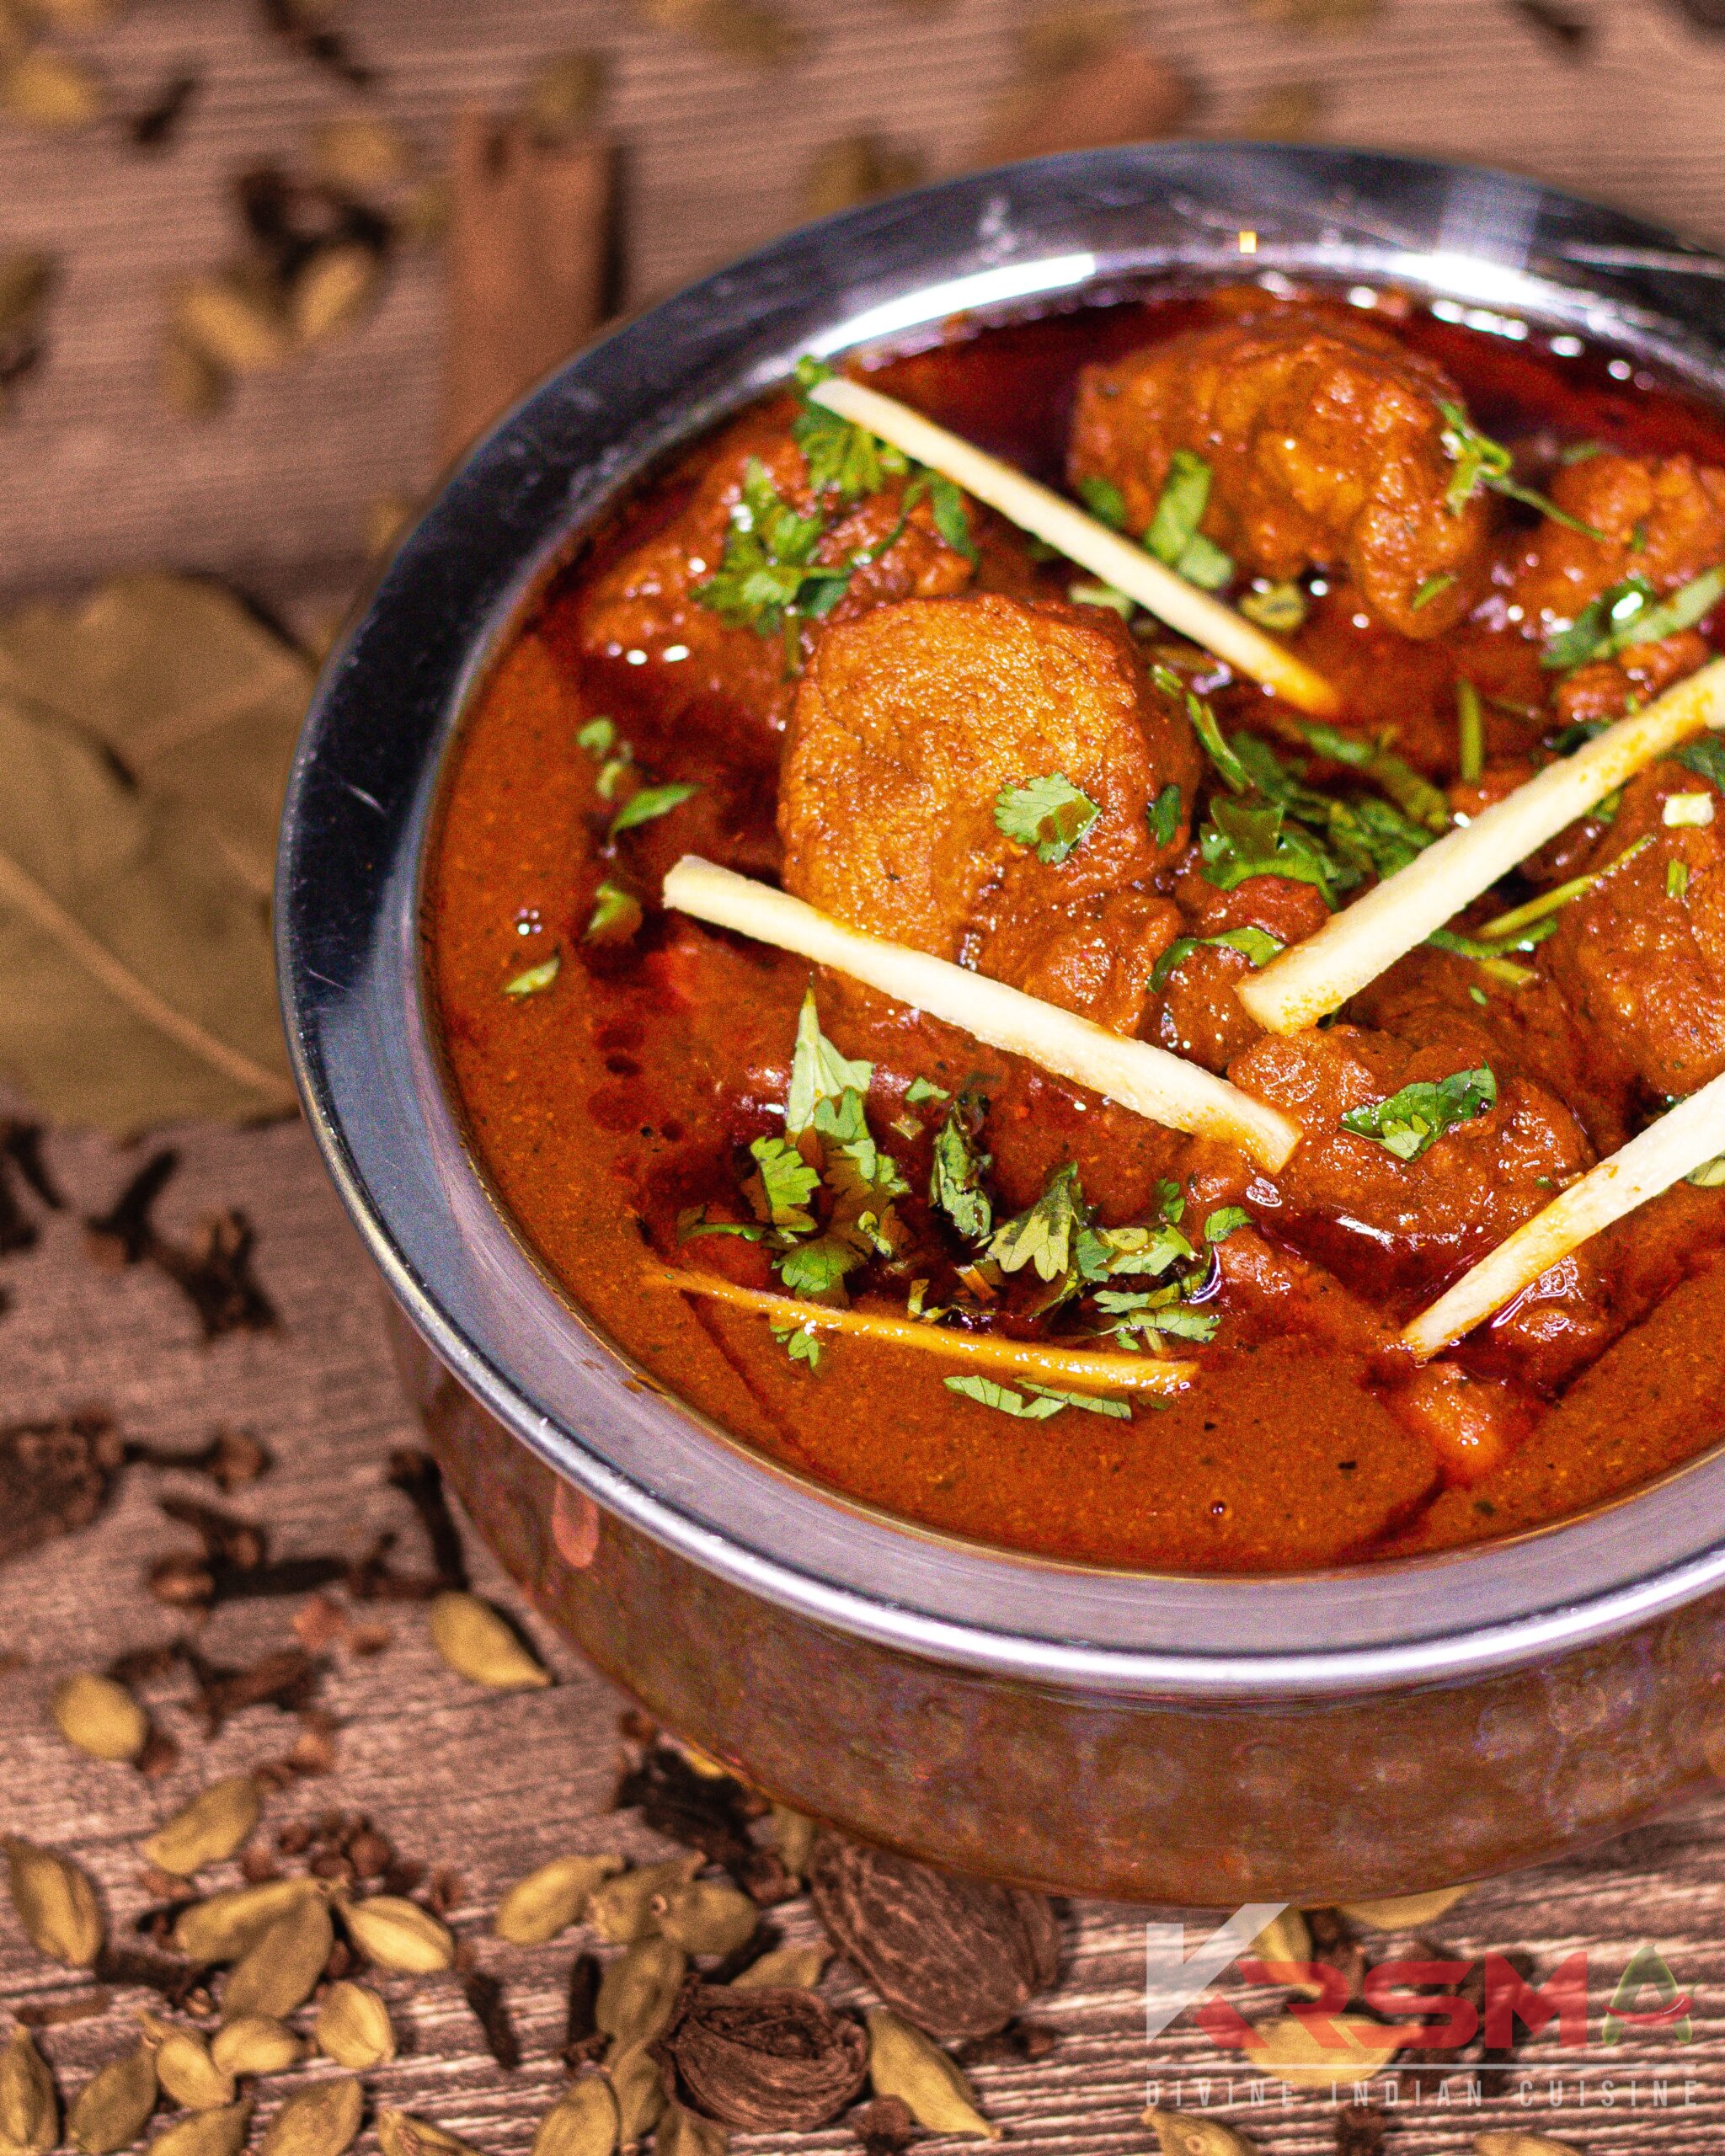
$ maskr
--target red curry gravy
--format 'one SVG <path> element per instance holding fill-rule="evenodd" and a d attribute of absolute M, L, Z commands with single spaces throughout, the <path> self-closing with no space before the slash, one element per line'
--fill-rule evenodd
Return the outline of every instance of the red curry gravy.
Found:
<path fill-rule="evenodd" d="M 1222 886 L 1205 872 L 1220 782 L 1146 661 L 1206 697 L 1226 737 L 1266 744 L 1273 780 L 1388 818 L 1370 775 L 1313 744 L 1274 697 L 1137 616 L 1130 632 L 1079 573 L 969 503 L 973 563 L 904 481 L 823 500 L 798 461 L 788 394 L 706 440 L 626 503 L 551 585 L 465 719 L 427 876 L 428 961 L 454 1089 L 499 1198 L 569 1294 L 660 1381 L 768 1455 L 833 1487 L 936 1529 L 1067 1559 L 1214 1572 L 1298 1568 L 1447 1545 L 1544 1523 L 1626 1489 L 1712 1444 L 1725 1425 L 1725 1190 L 1681 1185 L 1582 1251 L 1423 1373 L 1397 1356 L 1394 1331 L 1563 1185 L 1725 1064 L 1725 819 L 1710 820 L 1722 768 L 1658 764 L 1474 910 L 1478 920 L 1549 893 L 1556 930 L 1496 962 L 1429 947 L 1402 961 L 1324 1029 L 1286 1043 L 1258 1036 L 1232 992 L 1264 948 L 1300 939 L 1354 893 L 1266 872 Z M 1664 600 L 1725 560 L 1725 428 L 1711 411 L 1609 353 L 1505 323 L 1489 334 L 1381 294 L 1369 312 L 1332 296 L 1299 320 L 1231 294 L 1131 301 L 949 335 L 869 378 L 974 440 L 1086 496 L 1140 531 L 1165 498 L 1178 435 L 1212 368 L 1200 536 L 1221 554 L 1226 595 L 1268 604 L 1292 646 L 1342 688 L 1345 734 L 1391 751 L 1403 806 L 1462 817 L 1707 656 L 1712 617 L 1616 653 L 1585 644 L 1586 608 L 1636 574 Z M 813 1369 L 751 1313 L 642 1287 L 646 1258 L 780 1289 L 779 1257 L 758 1233 L 766 1197 L 752 1146 L 781 1135 L 807 964 L 660 910 L 660 879 L 684 852 L 788 883 L 863 924 L 895 898 L 868 848 L 871 804 L 822 796 L 831 760 L 808 712 L 841 731 L 858 670 L 911 667 L 888 685 L 938 726 L 976 639 L 1001 627 L 1094 654 L 1140 698 L 1151 794 L 1178 783 L 1178 828 L 1133 835 L 1120 889 L 1098 883 L 1049 927 L 1092 837 L 1042 871 L 1022 846 L 1023 910 L 881 930 L 958 957 L 1230 1074 L 1295 1116 L 1309 1134 L 1275 1178 L 1220 1145 L 1168 1131 L 841 980 L 814 982 L 821 1033 L 844 1058 L 868 1062 L 868 1136 L 898 1165 L 894 1235 L 834 1289 L 870 1308 L 945 1311 L 945 1325 L 1105 1347 L 1110 1321 L 1199 1365 L 1187 1390 L 1109 1416 L 1070 1405 L 1016 1413 L 949 1388 L 943 1361 L 852 1337 L 826 1340 Z M 1428 398 L 1464 402 L 1471 426 L 1515 451 L 1514 478 L 1566 515 L 1477 488 L 1465 504 L 1385 545 L 1286 506 L 1259 403 L 1230 419 L 1225 386 L 1284 362 L 1295 336 L 1308 372 L 1281 451 L 1342 467 L 1359 451 L 1358 376 L 1429 462 Z M 1065 1181 L 1095 1229 L 1171 1229 L 1187 1252 L 1162 1273 L 1108 1278 L 1117 1299 L 1179 1284 L 1164 1339 L 1146 1301 L 1125 1313 L 1007 1265 L 930 1196 L 935 1143 L 955 1114 L 996 1235 Z M 696 587 L 718 571 L 747 456 L 838 536 L 817 560 L 877 550 L 830 611 L 768 625 L 720 619 Z M 1358 1129 L 1412 1086 L 1488 1071 L 1493 1086 L 1412 1159 Z M 1311 393 L 1311 355 L 1352 367 L 1327 418 Z M 607 838 L 619 807 L 643 795 L 660 811 Z M 1478 745 L 1457 718 L 1464 680 L 1478 697 Z"/>

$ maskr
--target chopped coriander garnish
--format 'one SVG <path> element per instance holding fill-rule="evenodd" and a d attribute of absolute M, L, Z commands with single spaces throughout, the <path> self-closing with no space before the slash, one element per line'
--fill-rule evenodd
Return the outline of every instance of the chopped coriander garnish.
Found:
<path fill-rule="evenodd" d="M 1263 628 L 1274 633 L 1290 633 L 1303 626 L 1310 609 L 1305 590 L 1295 581 L 1272 583 L 1259 579 L 1246 592 L 1240 595 L 1236 602 L 1239 611 Z"/>
<path fill-rule="evenodd" d="M 1441 400 L 1439 408 L 1445 422 L 1441 442 L 1455 465 L 1445 504 L 1452 515 L 1459 515 L 1481 486 L 1532 507 L 1557 522 L 1605 544 L 1607 536 L 1560 508 L 1547 497 L 1518 483 L 1513 478 L 1514 453 L 1474 427 L 1461 405 Z"/>
<path fill-rule="evenodd" d="M 823 1355 L 823 1343 L 807 1324 L 787 1327 L 773 1322 L 770 1328 L 774 1337 L 783 1345 L 791 1361 L 804 1363 L 813 1373 L 818 1373 Z"/>
<path fill-rule="evenodd" d="M 820 1101 L 836 1102 L 848 1091 L 865 1098 L 873 1078 L 873 1065 L 844 1058 L 822 1033 L 812 988 L 806 993 L 799 1014 L 786 1110 L 786 1133 L 793 1139 L 814 1127 L 816 1108 Z"/>
<path fill-rule="evenodd" d="M 1270 874 L 1314 885 L 1332 909 L 1336 904 L 1333 863 L 1309 834 L 1286 823 L 1283 807 L 1271 803 L 1249 803 L 1218 796 L 1210 803 L 1210 818 L 1200 835 L 1203 875 L 1216 888 L 1230 891 L 1254 875 Z"/>
<path fill-rule="evenodd" d="M 949 1091 L 920 1075 L 911 1080 L 905 1096 L 907 1105 L 916 1105 L 927 1100 L 947 1101 L 951 1097 Z"/>
<path fill-rule="evenodd" d="M 1092 515 L 1116 531 L 1124 530 L 1126 521 L 1126 504 L 1121 490 L 1114 483 L 1099 475 L 1090 475 L 1080 480 L 1078 488 L 1081 499 Z"/>
<path fill-rule="evenodd" d="M 1483 713 L 1479 694 L 1470 680 L 1461 676 L 1456 680 L 1458 775 L 1464 782 L 1477 782 L 1482 773 L 1484 760 L 1484 733 Z"/>
<path fill-rule="evenodd" d="M 667 814 L 700 790 L 697 783 L 687 782 L 673 782 L 644 787 L 631 797 L 612 818 L 607 835 L 610 840 Z"/>
<path fill-rule="evenodd" d="M 1144 540 L 1145 547 L 1164 563 L 1204 589 L 1216 589 L 1229 580 L 1235 568 L 1231 558 L 1199 531 L 1211 492 L 1212 473 L 1209 463 L 1188 450 L 1174 451 L 1167 475 Z"/>
<path fill-rule="evenodd" d="M 809 488 L 817 494 L 834 494 L 845 504 L 880 490 L 889 476 L 903 476 L 909 467 L 903 452 L 823 406 L 809 401 L 805 392 L 834 375 L 833 368 L 807 356 L 798 362 L 795 379 L 804 395 L 804 408 L 793 424 L 792 433 L 806 461 Z"/>
<path fill-rule="evenodd" d="M 906 492 L 904 501 L 906 515 L 920 494 L 926 493 L 935 526 L 943 541 L 975 566 L 980 558 L 969 527 L 968 514 L 961 490 L 953 480 L 932 470 L 922 472 Z"/>
<path fill-rule="evenodd" d="M 1262 968 L 1285 947 L 1280 941 L 1259 927 L 1247 926 L 1225 931 L 1214 937 L 1199 938 L 1188 937 L 1178 938 L 1159 956 L 1151 974 L 1149 985 L 1152 991 L 1159 992 L 1197 948 L 1207 947 L 1229 947 L 1245 954 L 1254 969 Z"/>
<path fill-rule="evenodd" d="M 1236 752 L 1224 736 L 1209 701 L 1197 695 L 1171 667 L 1158 663 L 1151 669 L 1152 681 L 1165 694 L 1183 704 L 1188 718 L 1212 763 L 1230 788 L 1236 793 L 1248 792 L 1252 782 Z"/>
<path fill-rule="evenodd" d="M 948 1376 L 943 1381 L 948 1390 L 1001 1412 L 1025 1420 L 1046 1420 L 1071 1406 L 1116 1419 L 1130 1419 L 1132 1412 L 1130 1402 L 1102 1396 L 1083 1394 L 1028 1383 L 1020 1390 L 977 1374 Z"/>
<path fill-rule="evenodd" d="M 1725 792 L 1725 742 L 1712 731 L 1704 731 L 1672 753 L 1672 759 Z"/>
<path fill-rule="evenodd" d="M 1690 580 L 1664 600 L 1640 612 L 1618 630 L 1613 639 L 1613 652 L 1657 642 L 1693 627 L 1713 610 L 1725 595 L 1725 564 L 1720 564 Z"/>
<path fill-rule="evenodd" d="M 1049 776 L 1029 780 L 1022 786 L 1003 787 L 996 798 L 994 812 L 996 826 L 1010 840 L 1035 848 L 1039 859 L 1049 866 L 1062 863 L 1075 850 L 1100 813 L 1099 805 L 1057 771 Z"/>
<path fill-rule="evenodd" d="M 844 595 L 854 563 L 835 566 L 819 563 L 814 557 L 826 526 L 820 516 L 802 516 L 779 496 L 766 465 L 752 457 L 746 465 L 740 499 L 733 507 L 719 569 L 694 587 L 694 597 L 732 627 L 749 627 L 765 637 L 780 632 L 788 618 L 820 618 L 829 613 Z"/>
<path fill-rule="evenodd" d="M 1547 641 L 1541 662 L 1547 670 L 1567 670 L 1596 659 L 1614 657 L 1628 649 L 1662 640 L 1694 626 L 1725 598 L 1725 563 L 1698 575 L 1661 601 L 1645 579 L 1633 574 L 1608 589 L 1582 610 L 1573 622 Z"/>
<path fill-rule="evenodd" d="M 1318 722 L 1302 722 L 1299 729 L 1317 754 L 1357 771 L 1371 781 L 1393 803 L 1435 835 L 1448 830 L 1451 820 L 1448 803 L 1442 792 L 1410 764 L 1382 744 Z"/>
<path fill-rule="evenodd" d="M 862 1261 L 862 1255 L 833 1235 L 823 1235 L 814 1241 L 794 1243 L 775 1260 L 783 1285 L 791 1294 L 804 1299 L 817 1300 L 832 1293 Z"/>
<path fill-rule="evenodd" d="M 546 959 L 519 973 L 505 985 L 504 993 L 512 997 L 519 998 L 537 994 L 550 987 L 558 977 L 561 964 L 561 953 L 554 951 Z"/>
<path fill-rule="evenodd" d="M 1212 1246 L 1220 1243 L 1237 1230 L 1250 1225 L 1251 1216 L 1246 1209 L 1237 1205 L 1216 1209 L 1207 1216 L 1204 1226 L 1204 1241 Z"/>
<path fill-rule="evenodd" d="M 607 878 L 599 885 L 584 934 L 585 941 L 605 943 L 626 943 L 638 931 L 644 917 L 642 906 L 634 894 Z"/>
<path fill-rule="evenodd" d="M 1680 901 L 1685 897 L 1690 880 L 1690 871 L 1686 863 L 1677 858 L 1668 862 L 1666 873 L 1666 889 L 1668 896 Z"/>
<path fill-rule="evenodd" d="M 961 1235 L 976 1242 L 987 1239 L 992 1230 L 992 1208 L 981 1179 L 991 1164 L 989 1155 L 980 1150 L 980 1103 L 969 1092 L 953 1102 L 934 1143 L 929 1195 L 931 1203 L 950 1220 Z"/>
<path fill-rule="evenodd" d="M 1130 622 L 1136 608 L 1136 604 L 1128 594 L 1105 582 L 1080 580 L 1068 586 L 1068 597 L 1076 604 L 1106 608 L 1114 611 L 1124 621 Z"/>
<path fill-rule="evenodd" d="M 579 730 L 576 738 L 578 746 L 590 755 L 602 757 L 610 754 L 617 741 L 617 729 L 613 719 L 605 716 L 597 716 L 589 721 Z"/>
<path fill-rule="evenodd" d="M 1470 997 L 1475 1003 L 1483 1007 L 1488 1007 L 1490 1000 L 1487 991 L 1475 984 L 1470 984 L 1467 991 Z"/>
<path fill-rule="evenodd" d="M 1605 446 L 1597 440 L 1584 440 L 1566 446 L 1558 452 L 1557 462 L 1561 466 L 1567 467 L 1587 461 L 1601 453 Z"/>
<path fill-rule="evenodd" d="M 749 1150 L 757 1165 L 756 1173 L 743 1187 L 756 1214 L 767 1225 L 811 1232 L 816 1223 L 808 1207 L 820 1182 L 820 1175 L 788 1138 L 768 1136 L 754 1139 Z"/>
<path fill-rule="evenodd" d="M 1161 789 L 1148 808 L 1148 820 L 1152 835 L 1159 847 L 1172 845 L 1178 829 L 1183 803 L 1181 790 L 1177 783 L 1171 782 Z"/>
<path fill-rule="evenodd" d="M 1418 1160 L 1447 1131 L 1488 1113 L 1498 1099 L 1497 1078 L 1488 1065 L 1455 1073 L 1439 1081 L 1415 1081 L 1384 1100 L 1348 1112 L 1340 1118 L 1341 1128 L 1354 1135 L 1372 1139 L 1404 1163 Z"/>
<path fill-rule="evenodd" d="M 1071 1273 L 1073 1263 L 1073 1238 L 1088 1218 L 1076 1164 L 1069 1163 L 1054 1174 L 1037 1201 L 994 1231 L 987 1253 L 1008 1273 L 1031 1265 L 1043 1281 L 1050 1283 Z"/>
<path fill-rule="evenodd" d="M 1443 571 L 1430 574 L 1423 579 L 1417 589 L 1409 603 L 1410 611 L 1418 611 L 1435 600 L 1456 584 L 1457 579 L 1455 572 Z"/>

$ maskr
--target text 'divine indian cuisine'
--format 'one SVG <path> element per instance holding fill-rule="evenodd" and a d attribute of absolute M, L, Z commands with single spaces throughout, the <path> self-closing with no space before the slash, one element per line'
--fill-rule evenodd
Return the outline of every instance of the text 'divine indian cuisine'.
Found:
<path fill-rule="evenodd" d="M 1277 294 L 1239 286 L 975 328 L 851 377 L 814 363 L 621 505 L 551 587 L 466 718 L 427 880 L 430 960 L 454 1089 L 499 1194 L 573 1296 L 659 1380 L 773 1458 L 907 1518 L 985 1540 L 1094 1561 L 1208 1571 L 1279 1570 L 1435 1549 L 1546 1523 L 1633 1486 L 1725 1435 L 1725 423 L 1688 395 L 1570 337 L 1487 335 L 1386 292 Z"/>

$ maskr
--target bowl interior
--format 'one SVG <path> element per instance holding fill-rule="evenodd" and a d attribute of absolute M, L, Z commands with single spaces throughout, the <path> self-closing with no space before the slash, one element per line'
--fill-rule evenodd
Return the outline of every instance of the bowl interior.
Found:
<path fill-rule="evenodd" d="M 1401 1682 L 1501 1666 L 1621 1630 L 1725 1579 L 1725 1453 L 1577 1521 L 1466 1551 L 1291 1577 L 1194 1578 L 1075 1566 L 952 1541 L 813 1487 L 750 1452 L 649 1383 L 563 1299 L 498 1209 L 466 1146 L 443 1080 L 420 976 L 419 878 L 447 749 L 465 706 L 542 584 L 596 513 L 664 454 L 785 376 L 797 356 L 915 343 L 954 314 L 1039 310 L 1150 280 L 1284 275 L 1402 286 L 1487 329 L 1527 322 L 1616 344 L 1715 400 L 1725 396 L 1725 262 L 1637 221 L 1501 174 L 1357 152 L 1172 144 L 1056 158 L 946 184 L 798 232 L 640 317 L 547 381 L 480 445 L 418 527 L 327 673 L 300 746 L 285 822 L 276 912 L 287 1027 L 309 1118 L 340 1191 L 395 1294 L 445 1363 L 510 1429 L 598 1502 L 715 1572 L 839 1627 L 966 1665 L 1108 1690 L 1275 1694 Z"/>

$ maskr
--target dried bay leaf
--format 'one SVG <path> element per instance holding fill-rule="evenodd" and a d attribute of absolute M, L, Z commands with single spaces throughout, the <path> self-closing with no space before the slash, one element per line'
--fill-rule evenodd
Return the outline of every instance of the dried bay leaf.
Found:
<path fill-rule="evenodd" d="M 358 2132 L 364 2110 L 364 2092 L 357 2078 L 349 2075 L 310 2086 L 289 2099 L 266 2128 L 260 2144 L 260 2156 L 342 2156 Z"/>
<path fill-rule="evenodd" d="M 313 2032 L 318 2048 L 338 2064 L 352 2070 L 363 2070 L 393 2060 L 397 2048 L 394 2030 L 385 2002 L 374 1989 L 348 1979 L 330 1986 L 321 2000 Z"/>
<path fill-rule="evenodd" d="M 143 1750 L 149 1731 L 148 1717 L 127 1690 L 109 1678 L 94 1672 L 79 1672 L 57 1684 L 51 1700 L 51 1716 L 67 1742 L 90 1757 L 112 1762 L 134 1761 Z"/>
<path fill-rule="evenodd" d="M 153 2050 L 142 2042 L 98 2071 L 72 2103 L 67 2120 L 67 2137 L 83 2156 L 115 2156 L 136 2141 L 155 2107 L 158 2094 Z"/>
<path fill-rule="evenodd" d="M 1242 2135 L 1218 2121 L 1194 2115 L 1152 2108 L 1144 2114 L 1144 2122 L 1156 2134 L 1162 2156 L 1256 2156 L 1256 2145 Z"/>
<path fill-rule="evenodd" d="M 335 1940 L 328 1905 L 320 1895 L 300 1899 L 274 1920 L 236 1963 L 223 1989 L 222 2004 L 224 2021 L 251 2015 L 280 2020 L 293 2012 L 311 1995 L 328 1962 Z"/>
<path fill-rule="evenodd" d="M 19 2027 L 0 2053 L 0 2144 L 21 2156 L 43 2156 L 59 2142 L 60 2100 L 50 2070 L 30 2032 Z"/>
<path fill-rule="evenodd" d="M 569 1855 L 552 1860 L 510 1886 L 500 1900 L 493 1924 L 496 1935 L 513 1944 L 528 1946 L 547 1943 L 581 1918 L 595 1890 L 623 1870 L 622 1857 L 608 1854 Z"/>
<path fill-rule="evenodd" d="M 0 687 L 8 688 L 94 734 L 148 792 L 170 798 L 200 816 L 213 843 L 252 889 L 267 899 L 272 887 L 276 835 L 287 772 L 316 674 L 305 655 L 259 620 L 233 593 L 200 579 L 153 572 L 111 579 L 74 606 L 30 606 L 0 622 Z"/>
<path fill-rule="evenodd" d="M 298 1876 L 227 1890 L 210 1897 L 180 1913 L 171 1936 L 175 1951 L 194 1961 L 216 1963 L 237 1961 L 251 1949 L 278 1919 L 307 1899 L 322 1899 L 321 1884 L 314 1878 Z"/>
<path fill-rule="evenodd" d="M 813 2129 L 829 2121 L 859 2093 L 868 2072 L 869 2041 L 862 2025 L 805 1989 L 783 1988 L 738 1991 L 729 1986 L 696 1983 L 685 1993 L 677 2019 L 665 2041 L 683 2089 L 702 2112 L 742 2129 L 766 2132 Z"/>
<path fill-rule="evenodd" d="M 249 1118 L 293 1105 L 273 985 L 270 939 L 264 905 L 226 863 L 213 856 L 200 818 L 174 802 L 145 797 L 126 782 L 92 738 L 18 696 L 0 693 L 0 765 L 8 773 L 0 814 L 0 1072 L 58 1119 L 129 1134 L 152 1123 L 188 1118 Z"/>
<path fill-rule="evenodd" d="M 105 1926 L 94 1885 L 81 1868 L 58 1853 L 16 1838 L 4 1839 L 11 1899 L 29 1937 L 40 1951 L 70 1967 L 89 1967 L 96 1962 L 105 1939 Z"/>
<path fill-rule="evenodd" d="M 787 1987 L 812 1988 L 818 1984 L 831 1956 L 828 1950 L 820 1946 L 782 1947 L 769 1951 L 731 1980 L 731 1989 Z"/>
<path fill-rule="evenodd" d="M 339 1904 L 345 1928 L 362 1954 L 382 1966 L 403 1973 L 426 1974 L 449 1969 L 455 1961 L 455 1940 L 446 1926 L 431 1913 L 405 1897 L 382 1894 L 361 1902 L 342 1902 Z"/>
<path fill-rule="evenodd" d="M 141 1844 L 142 1854 L 158 1869 L 187 1878 L 206 1865 L 223 1861 L 235 1855 L 254 1832 L 261 1815 L 261 1798 L 257 1782 L 248 1774 L 225 1778 L 207 1788 Z"/>
<path fill-rule="evenodd" d="M 884 2002 L 936 2037 L 952 2040 L 990 2035 L 1004 2026 L 1035 1993 L 1051 1986 L 1058 1972 L 1059 1931 L 1051 1905 L 1044 1896 L 941 1872 L 900 1856 L 828 1835 L 818 1842 L 809 1868 L 808 1885 L 816 1913 L 836 1946 L 867 1976 Z"/>
<path fill-rule="evenodd" d="M 150 2156 L 238 2156 L 245 2143 L 252 2108 L 250 2100 L 243 2100 L 220 2110 L 195 2113 L 171 2122 L 157 2133 L 149 2144 Z"/>
<path fill-rule="evenodd" d="M 232 2075 L 262 2076 L 282 2073 L 299 2063 L 305 2054 L 307 2046 L 296 2032 L 278 2019 L 259 2015 L 243 2015 L 226 2023 L 211 2039 L 211 2056 L 218 2068 Z"/>
<path fill-rule="evenodd" d="M 918 2123 L 936 2132 L 1000 2139 L 1002 2130 L 977 2111 L 969 2084 L 957 2064 L 919 2030 L 886 2009 L 868 2010 L 868 2077 L 878 2096 L 901 2099 Z"/>
<path fill-rule="evenodd" d="M 602 2076 L 590 2075 L 578 2080 L 540 2121 L 532 2145 L 532 2156 L 609 2156 L 617 2143 L 621 2123 L 617 2100 L 608 2083 Z"/>
<path fill-rule="evenodd" d="M 430 1603 L 428 1617 L 434 1645 L 449 1668 L 474 1683 L 495 1689 L 543 1689 L 553 1680 L 499 1614 L 478 1598 L 465 1592 L 450 1591 L 440 1594 Z"/>

